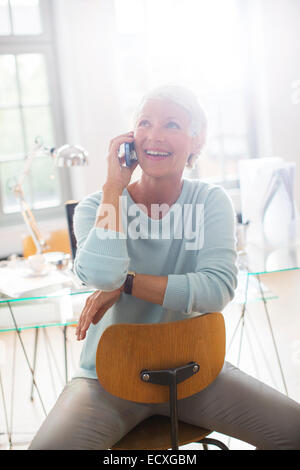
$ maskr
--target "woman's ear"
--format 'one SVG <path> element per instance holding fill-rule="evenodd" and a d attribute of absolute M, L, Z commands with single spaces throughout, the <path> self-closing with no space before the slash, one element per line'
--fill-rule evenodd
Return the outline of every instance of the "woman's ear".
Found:
<path fill-rule="evenodd" d="M 188 158 L 186 163 L 186 167 L 190 169 L 194 168 L 195 164 L 195 163 L 197 160 L 199 156 L 199 154 L 195 155 L 197 154 L 190 154 Z"/>
<path fill-rule="evenodd" d="M 192 154 L 198 156 L 201 152 L 202 149 L 205 144 L 206 140 L 206 132 L 204 131 L 200 133 L 194 136 L 193 135 L 192 150 Z"/>
<path fill-rule="evenodd" d="M 192 137 L 193 141 L 192 142 L 192 152 L 189 156 L 186 162 L 186 167 L 189 168 L 193 168 L 195 164 L 195 163 L 199 156 L 206 141 L 206 133 L 205 131 Z"/>

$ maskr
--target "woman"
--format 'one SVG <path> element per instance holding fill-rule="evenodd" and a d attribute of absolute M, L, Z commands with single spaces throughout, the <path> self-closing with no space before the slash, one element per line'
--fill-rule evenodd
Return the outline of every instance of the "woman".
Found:
<path fill-rule="evenodd" d="M 114 397 L 104 390 L 97 379 L 95 364 L 96 349 L 102 332 L 112 323 L 147 323 L 173 321 L 204 312 L 221 311 L 233 297 L 237 282 L 234 211 L 229 198 L 221 187 L 182 177 L 185 166 L 192 164 L 204 145 L 206 130 L 206 119 L 203 111 L 193 94 L 184 88 L 167 86 L 156 89 L 145 97 L 137 113 L 134 131 L 119 136 L 111 141 L 107 158 L 108 168 L 107 178 L 102 190 L 87 197 L 77 207 L 74 220 L 74 228 L 78 246 L 75 267 L 78 276 L 85 283 L 98 289 L 87 301 L 76 330 L 78 340 L 86 339 L 82 351 L 79 370 L 63 391 L 54 407 L 31 444 L 30 449 L 108 449 L 138 423 L 153 414 L 169 415 L 168 404 L 144 404 L 131 402 Z M 226 362 L 221 372 L 213 383 L 203 391 L 179 402 L 178 411 L 180 420 L 235 437 L 250 443 L 260 449 L 300 449 L 300 408 L 298 404 L 271 388 L 248 376 Z M 126 167 L 118 152 L 121 144 L 134 142 L 138 161 L 131 167 Z M 138 164 L 142 167 L 142 177 L 130 185 L 131 175 Z M 184 231 L 177 230 L 184 220 Z M 172 224 L 170 214 L 176 208 Z"/>

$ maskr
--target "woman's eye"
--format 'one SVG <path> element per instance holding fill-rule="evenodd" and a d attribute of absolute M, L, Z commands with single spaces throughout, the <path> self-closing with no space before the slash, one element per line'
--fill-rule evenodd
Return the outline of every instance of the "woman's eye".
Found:
<path fill-rule="evenodd" d="M 177 123 L 173 121 L 169 121 L 166 125 L 167 128 L 171 128 L 180 129 L 180 127 Z"/>
<path fill-rule="evenodd" d="M 151 123 L 147 120 L 142 120 L 141 122 L 140 120 L 139 126 L 149 126 L 150 124 Z"/>

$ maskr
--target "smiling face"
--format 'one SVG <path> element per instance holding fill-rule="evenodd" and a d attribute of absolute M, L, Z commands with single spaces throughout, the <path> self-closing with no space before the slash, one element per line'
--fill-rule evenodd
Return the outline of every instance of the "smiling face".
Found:
<path fill-rule="evenodd" d="M 200 143 L 200 136 L 190 136 L 190 117 L 188 113 L 184 108 L 169 100 L 149 99 L 142 108 L 137 120 L 134 133 L 135 144 L 135 148 L 139 161 L 140 166 L 145 173 L 152 176 L 161 176 L 173 174 L 182 174 L 186 164 L 189 155 L 199 151 Z"/>

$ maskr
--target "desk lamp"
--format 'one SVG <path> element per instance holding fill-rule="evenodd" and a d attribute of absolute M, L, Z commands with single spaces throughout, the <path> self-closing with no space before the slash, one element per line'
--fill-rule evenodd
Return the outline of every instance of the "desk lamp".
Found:
<path fill-rule="evenodd" d="M 60 167 L 85 166 L 89 163 L 87 158 L 88 154 L 80 145 L 71 145 L 67 144 L 57 148 L 49 148 L 44 145 L 41 138 L 37 137 L 35 140 L 35 144 L 33 149 L 29 154 L 26 161 L 24 169 L 17 182 L 12 188 L 12 190 L 20 202 L 22 216 L 31 235 L 37 250 L 37 254 L 42 254 L 47 249 L 47 245 L 39 230 L 34 216 L 28 204 L 25 199 L 23 188 L 23 182 L 28 174 L 34 159 L 39 152 L 44 156 L 51 156 L 54 160 L 56 166 Z"/>

